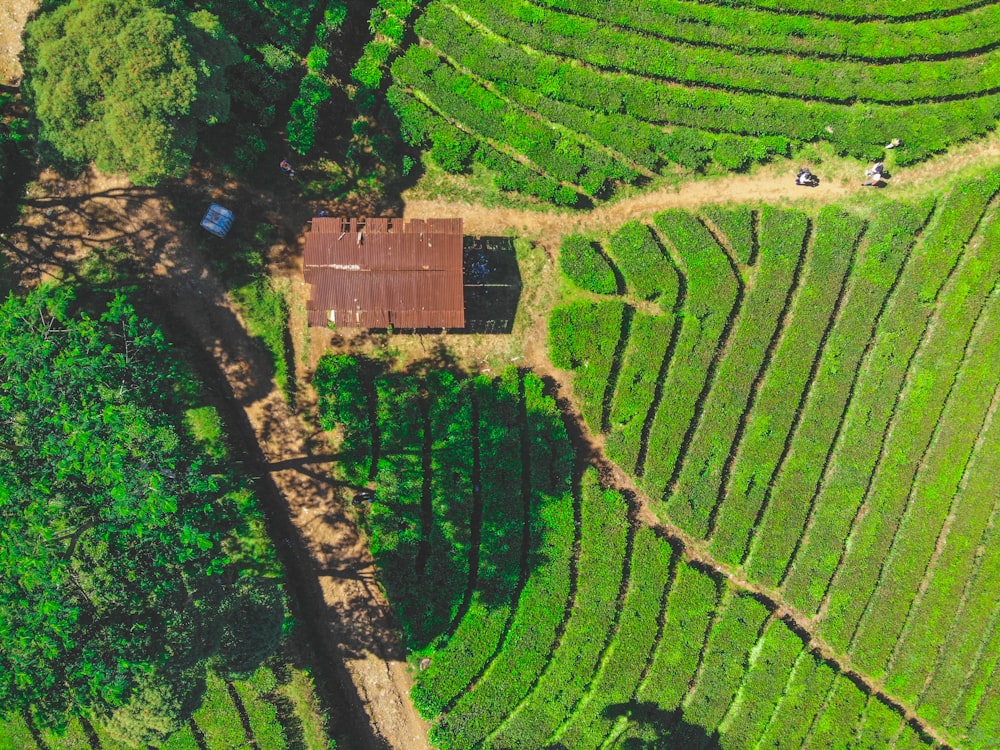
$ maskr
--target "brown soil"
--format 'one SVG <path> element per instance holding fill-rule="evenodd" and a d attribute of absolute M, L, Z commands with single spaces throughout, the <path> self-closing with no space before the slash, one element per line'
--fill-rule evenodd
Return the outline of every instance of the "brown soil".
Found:
<path fill-rule="evenodd" d="M 11 85 L 18 85 L 22 72 L 18 57 L 22 48 L 21 36 L 23 27 L 29 16 L 38 5 L 38 0 L 5 0 L 0 6 L 0 84 Z"/>

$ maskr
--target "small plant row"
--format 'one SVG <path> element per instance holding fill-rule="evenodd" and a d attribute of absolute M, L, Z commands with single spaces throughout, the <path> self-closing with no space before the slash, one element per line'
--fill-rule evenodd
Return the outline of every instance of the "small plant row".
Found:
<path fill-rule="evenodd" d="M 946 104 L 919 104 L 902 107 L 871 104 L 846 106 L 815 101 L 806 103 L 764 94 L 750 94 L 704 88 L 685 88 L 630 74 L 601 71 L 564 57 L 525 51 L 520 38 L 514 43 L 466 22 L 449 19 L 444 5 L 432 5 L 421 21 L 421 34 L 468 68 L 504 87 L 527 107 L 531 102 L 521 89 L 532 92 L 545 116 L 574 128 L 587 129 L 587 119 L 572 104 L 604 116 L 590 116 L 592 137 L 601 138 L 600 133 L 615 134 L 615 147 L 639 163 L 651 164 L 648 160 L 659 151 L 684 153 L 684 142 L 659 144 L 663 140 L 636 120 L 691 127 L 698 131 L 685 137 L 701 152 L 712 149 L 713 135 L 701 130 L 753 136 L 784 136 L 794 141 L 829 140 L 843 152 L 866 158 L 882 147 L 889 131 L 904 139 L 909 146 L 897 156 L 899 164 L 917 161 L 955 141 L 990 130 L 1000 112 L 1000 96 L 987 96 L 968 101 L 950 101 Z M 781 152 L 780 144 L 762 141 L 763 150 Z M 475 23 L 473 15 L 464 12 L 463 17 Z"/>
<path fill-rule="evenodd" d="M 708 636 L 706 648 L 694 687 L 682 703 L 682 717 L 692 727 L 716 727 L 722 722 L 744 679 L 752 651 L 757 643 L 770 613 L 760 601 L 750 595 L 734 593 L 724 607 Z M 690 746 L 683 743 L 683 737 L 678 737 L 680 746 Z M 781 681 L 781 675 L 774 675 L 777 681 Z"/>
<path fill-rule="evenodd" d="M 756 247 L 757 243 L 754 212 L 747 206 L 726 207 L 722 206 L 706 206 L 704 210 L 704 215 L 717 229 L 724 236 L 724 240 L 732 250 L 738 263 L 745 267 L 756 261 Z"/>
<path fill-rule="evenodd" d="M 562 182 L 576 184 L 595 195 L 603 190 L 607 180 L 615 178 L 635 178 L 620 163 L 616 163 L 605 153 L 587 146 L 574 136 L 556 131 L 542 122 L 508 103 L 473 79 L 448 65 L 429 49 L 415 45 L 393 64 L 393 74 L 396 80 L 419 92 L 441 112 L 472 130 L 476 135 L 491 142 L 504 144 L 524 156 L 541 170 Z M 472 154 L 471 144 L 464 164 L 455 166 L 464 169 Z"/>
<path fill-rule="evenodd" d="M 628 566 L 627 552 L 630 530 L 624 501 L 617 491 L 601 488 L 595 471 L 590 470 L 582 478 L 582 543 L 577 564 L 577 584 L 575 601 L 557 649 L 529 695 L 510 711 L 508 718 L 489 736 L 484 744 L 491 747 L 543 747 L 546 739 L 566 720 L 590 683 L 618 617 L 619 596 Z"/>
<path fill-rule="evenodd" d="M 673 247 L 680 261 L 687 286 L 679 336 L 663 387 L 663 398 L 657 407 L 650 431 L 645 466 L 637 468 L 641 472 L 641 485 L 650 497 L 663 498 L 673 477 L 689 426 L 696 415 L 696 408 L 717 354 L 724 344 L 724 336 L 741 303 L 743 281 L 736 275 L 727 255 L 704 225 L 690 214 L 676 209 L 655 216 L 656 227 Z"/>
<path fill-rule="evenodd" d="M 789 450 L 772 485 L 767 488 L 751 542 L 744 555 L 744 565 L 751 578 L 776 587 L 782 579 L 805 525 L 810 505 L 802 499 L 814 497 L 832 445 L 841 428 L 842 419 L 859 376 L 861 361 L 878 323 L 883 319 L 887 303 L 920 229 L 930 212 L 932 206 L 912 207 L 892 203 L 885 206 L 868 231 L 866 247 L 850 276 L 841 314 L 831 329 Z"/>
<path fill-rule="evenodd" d="M 375 38 L 366 44 L 361 56 L 350 73 L 356 82 L 370 89 L 378 89 L 391 56 L 399 50 L 404 38 L 407 22 L 419 5 L 415 0 L 379 0 L 370 13 L 369 28 Z"/>
<path fill-rule="evenodd" d="M 626 334 L 632 311 L 622 300 L 610 299 L 597 301 L 578 301 L 554 308 L 549 319 L 549 339 L 550 355 L 554 366 L 574 372 L 573 387 L 585 420 L 592 430 L 600 433 L 603 422 L 604 411 L 609 402 L 609 385 L 616 354 Z"/>
<path fill-rule="evenodd" d="M 431 156 L 442 168 L 454 172 L 464 171 L 471 160 L 481 164 L 493 172 L 496 185 L 501 189 L 525 193 L 559 205 L 575 206 L 581 197 L 573 188 L 563 185 L 557 180 L 517 161 L 484 142 L 477 143 L 473 137 L 455 127 L 425 104 L 414 97 L 398 84 L 394 84 L 387 90 L 387 99 L 395 110 L 401 122 L 401 136 L 411 146 L 422 146 L 429 142 L 433 144 Z"/>
<path fill-rule="evenodd" d="M 883 21 L 860 22 L 832 19 L 793 13 L 780 14 L 756 9 L 751 5 L 712 5 L 682 0 L 659 0 L 655 2 L 631 3 L 626 0 L 531 0 L 536 3 L 567 13 L 586 16 L 595 20 L 678 41 L 729 48 L 745 52 L 768 51 L 792 55 L 858 59 L 876 63 L 887 60 L 942 58 L 992 46 L 996 40 L 989 30 L 1000 23 L 1000 9 L 994 4 L 971 6 L 966 13 L 897 23 L 888 32 Z"/>
<path fill-rule="evenodd" d="M 573 58 L 604 70 L 621 70 L 685 85 L 720 87 L 727 90 L 779 94 L 795 98 L 843 103 L 854 102 L 900 104 L 973 96 L 995 90 L 1000 50 L 936 61 L 916 60 L 878 65 L 848 60 L 831 61 L 768 53 L 742 54 L 723 48 L 704 48 L 631 32 L 598 21 L 533 5 L 527 0 L 512 0 L 499 6 L 480 0 L 455 0 L 455 5 L 495 33 L 543 51 Z"/>
<path fill-rule="evenodd" d="M 532 553 L 539 563 L 531 571 L 519 598 L 517 611 L 499 653 L 482 676 L 432 728 L 432 740 L 441 748 L 472 748 L 499 726 L 514 705 L 521 701 L 544 670 L 571 603 L 571 564 L 568 552 L 576 546 L 600 544 L 592 538 L 580 539 L 574 523 L 574 498 L 568 485 L 571 474 L 572 455 L 568 437 L 553 399 L 543 393 L 541 380 L 526 375 L 523 383 L 530 456 L 532 493 L 538 504 L 538 511 L 531 516 Z"/>
<path fill-rule="evenodd" d="M 894 417 L 911 358 L 917 349 L 943 288 L 1000 182 L 1000 173 L 978 181 L 961 183 L 950 196 L 937 221 L 926 234 L 918 258 L 924 262 L 910 265 L 912 285 L 901 282 L 893 308 L 876 334 L 876 343 L 855 390 L 832 466 L 816 499 L 812 522 L 807 529 L 808 542 L 800 548 L 783 588 L 789 601 L 805 612 L 816 612 L 838 565 L 840 553 L 876 470 L 885 435 Z M 914 434 L 894 432 L 898 439 L 911 446 L 935 424 L 940 406 L 933 405 L 936 394 L 923 392 L 923 397 L 932 399 L 927 410 L 912 409 Z M 962 265 L 971 283 L 976 279 L 977 265 L 967 263 Z M 943 318 L 951 325 L 953 311 L 942 305 Z M 962 289 L 948 295 L 960 301 Z M 961 330 L 961 321 L 954 323 Z"/>
<path fill-rule="evenodd" d="M 474 591 L 469 605 L 457 627 L 444 644 L 427 654 L 432 660 L 430 666 L 420 672 L 411 694 L 415 706 L 425 718 L 436 716 L 452 703 L 487 666 L 501 644 L 516 606 L 523 561 L 522 544 L 525 519 L 522 505 L 529 500 L 522 495 L 522 472 L 526 471 L 521 459 L 520 383 L 517 371 L 509 371 L 496 380 L 481 376 L 470 383 L 479 410 L 478 443 L 480 462 L 481 533 Z"/>
<path fill-rule="evenodd" d="M 635 693 L 656 643 L 673 554 L 673 550 L 648 527 L 641 527 L 636 533 L 630 567 L 631 573 L 628 590 L 619 617 L 620 626 L 607 650 L 594 678 L 578 708 L 545 745 L 559 744 L 569 748 L 599 748 L 610 734 L 618 717 L 614 713 L 614 707 L 628 704 Z"/>
<path fill-rule="evenodd" d="M 928 568 L 966 472 L 997 385 L 996 363 L 1000 361 L 1000 297 L 994 296 L 990 305 L 982 313 L 970 347 L 929 449 L 924 455 L 919 473 L 911 488 L 911 495 L 880 572 L 877 584 L 854 633 L 851 650 L 858 665 L 881 667 L 899 638 L 914 596 L 930 573 Z M 987 235 L 986 243 L 995 246 L 1000 239 L 999 226 L 995 221 L 992 236 Z M 961 543 L 960 539 L 949 534 L 950 544 Z"/>
<path fill-rule="evenodd" d="M 804 251 L 809 223 L 803 213 L 764 208 L 760 221 L 760 252 L 752 288 L 743 302 L 727 347 L 727 355 L 723 357 L 686 455 L 682 455 L 683 464 L 678 475 L 677 485 L 667 503 L 667 511 L 674 522 L 697 537 L 706 537 L 710 521 L 721 495 L 724 470 L 731 451 L 735 449 L 731 444 L 746 410 L 754 381 L 767 365 L 767 353 L 777 335 Z"/>
<path fill-rule="evenodd" d="M 594 241 L 581 235 L 570 235 L 564 237 L 560 247 L 559 260 L 560 268 L 571 282 L 582 289 L 597 294 L 610 295 L 618 293 L 618 285 L 614 269 L 608 259 L 598 248 Z"/>
<path fill-rule="evenodd" d="M 891 747 L 894 739 L 900 732 L 903 724 L 902 716 L 874 696 L 870 696 L 863 711 L 856 743 L 852 748 L 856 747 L 860 750 L 877 750 L 884 748 Z"/>
<path fill-rule="evenodd" d="M 915 604 L 889 662 L 886 686 L 902 699 L 915 704 L 946 643 L 948 654 L 959 652 L 963 664 L 971 663 L 972 658 L 962 644 L 978 642 L 977 634 L 981 623 L 989 621 L 993 607 L 991 602 L 982 607 L 983 597 L 977 593 L 1000 585 L 1000 578 L 989 584 L 991 570 L 987 553 L 996 547 L 989 540 L 990 518 L 997 513 L 998 504 L 981 501 L 992 491 L 994 479 L 1000 469 L 1000 423 L 995 414 L 981 435 L 981 442 L 967 468 L 968 477 L 959 490 L 951 528 L 941 554 L 932 567 L 925 594 Z M 885 663 L 873 659 L 869 670 L 878 676 L 886 667 Z M 981 606 L 967 618 L 956 619 L 963 608 L 975 607 L 978 601 Z"/>
<path fill-rule="evenodd" d="M 833 319 L 864 223 L 861 219 L 835 208 L 821 210 L 815 224 L 814 238 L 807 268 L 783 335 L 777 346 L 747 421 L 716 522 L 711 544 L 712 555 L 723 563 L 740 564 L 774 476 L 789 441 L 789 434 L 811 384 L 810 380 L 821 353 L 821 346 Z M 765 252 L 760 263 L 769 262 Z"/>
<path fill-rule="evenodd" d="M 835 671 L 824 661 L 805 649 L 796 661 L 783 696 L 760 742 L 760 746 L 782 750 L 792 750 L 806 746 L 804 742 L 812 721 L 821 708 L 836 675 Z"/>

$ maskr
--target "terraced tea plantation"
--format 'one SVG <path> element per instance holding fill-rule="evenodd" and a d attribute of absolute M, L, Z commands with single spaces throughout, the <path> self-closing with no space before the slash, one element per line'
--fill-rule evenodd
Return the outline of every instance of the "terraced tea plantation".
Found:
<path fill-rule="evenodd" d="M 711 161 L 726 170 L 739 170 L 813 140 L 829 141 L 839 153 L 874 159 L 892 137 L 905 143 L 896 164 L 907 164 L 994 128 L 1000 112 L 1000 51 L 997 47 L 1000 2 L 834 2 L 830 0 L 754 0 L 750 2 L 679 0 L 434 0 L 418 10 L 410 0 L 382 0 L 376 38 L 355 70 L 357 80 L 378 87 L 391 60 L 389 99 L 401 120 L 404 139 L 417 146 L 430 145 L 432 157 L 447 170 L 462 171 L 474 160 L 495 173 L 497 185 L 573 206 L 586 196 L 603 197 L 617 184 L 643 181 L 676 169 L 701 170 Z M 402 45 L 408 23 L 414 27 L 417 43 Z"/>
<path fill-rule="evenodd" d="M 1000 547 L 995 478 L 1000 460 L 1000 172 L 957 184 L 937 201 L 913 205 L 884 202 L 866 220 L 832 206 L 812 215 L 774 208 L 708 208 L 698 215 L 668 210 L 646 225 L 637 221 L 604 238 L 568 237 L 559 258 L 570 283 L 550 319 L 551 359 L 571 372 L 573 393 L 592 432 L 603 434 L 608 455 L 633 478 L 669 527 L 680 527 L 691 543 L 770 601 L 798 614 L 835 664 L 848 665 L 892 703 L 918 715 L 926 731 L 955 747 L 993 748 L 1000 736 Z M 685 594 L 688 583 L 704 573 L 664 561 L 635 560 L 644 552 L 638 531 L 624 545 L 632 578 L 608 619 L 613 634 L 592 667 L 549 683 L 542 677 L 534 694 L 581 688 L 579 703 L 567 704 L 548 741 L 555 742 L 594 710 L 606 722 L 610 717 L 601 703 L 613 693 L 631 718 L 608 723 L 596 745 L 571 742 L 566 747 L 598 746 L 622 727 L 635 731 L 639 705 L 652 700 L 672 721 L 683 720 L 717 733 L 722 747 L 911 747 L 911 724 L 899 734 L 899 715 L 818 661 L 757 601 L 718 586 L 719 600 Z M 641 627 L 630 604 L 650 585 L 667 583 L 666 612 L 644 638 L 631 629 Z M 698 653 L 688 674 L 683 657 L 659 656 L 688 643 Z M 627 634 L 628 657 L 638 661 L 630 672 L 613 660 L 626 658 L 614 647 Z M 556 663 L 574 627 L 575 608 L 551 662 Z M 700 600 L 704 609 L 676 615 L 670 607 Z M 456 703 L 456 711 L 482 698 L 478 688 Z M 462 726 L 462 718 L 447 715 L 443 727 Z M 601 682 L 610 678 L 621 681 L 616 693 Z M 502 741 L 496 747 L 543 746 Z M 657 665 L 677 670 L 668 680 Z M 584 582 L 583 556 L 575 569 Z"/>
<path fill-rule="evenodd" d="M 400 373 L 347 355 L 325 356 L 315 374 L 323 426 L 343 430 L 344 469 L 353 483 L 373 482 L 376 501 L 362 514 L 386 590 L 403 627 L 418 675 L 412 698 L 433 724 L 432 739 L 441 748 L 763 747 L 918 748 L 937 744 L 926 732 L 966 738 L 969 747 L 990 747 L 1000 694 L 990 676 L 1000 643 L 982 639 L 996 618 L 996 555 L 989 544 L 993 503 L 981 486 L 996 455 L 996 428 L 984 417 L 996 391 L 994 319 L 999 299 L 986 285 L 1000 259 L 979 239 L 968 242 L 1000 177 L 989 187 L 963 186 L 938 207 L 890 207 L 875 226 L 831 210 L 813 221 L 800 214 L 712 210 L 706 222 L 688 214 L 665 214 L 654 228 L 629 225 L 605 244 L 615 268 L 587 242 L 570 254 L 591 272 L 587 283 L 610 282 L 611 294 L 570 291 L 575 299 L 552 315 L 554 352 L 575 366 L 574 383 L 594 428 L 620 437 L 614 456 L 639 455 L 644 483 L 670 473 L 647 444 L 679 436 L 674 463 L 687 469 L 702 444 L 696 425 L 715 427 L 704 445 L 726 458 L 735 433 L 757 453 L 753 466 L 781 477 L 800 453 L 847 430 L 865 392 L 857 358 L 875 359 L 891 344 L 902 385 L 908 370 L 958 346 L 956 366 L 933 375 L 956 380 L 942 408 L 919 402 L 930 431 L 954 431 L 934 440 L 919 478 L 885 487 L 911 497 L 892 556 L 875 555 L 875 541 L 854 548 L 873 552 L 829 571 L 839 603 L 839 577 L 884 558 L 896 574 L 881 575 L 855 633 L 839 638 L 848 614 L 824 617 L 820 632 L 841 651 L 850 648 L 860 672 L 820 649 L 770 594 L 734 582 L 636 518 L 636 506 L 578 464 L 556 403 L 530 371 L 469 378 L 431 364 Z M 738 564 L 750 541 L 738 518 L 768 516 L 759 533 L 801 534 L 801 526 L 816 528 L 815 543 L 788 550 L 790 577 L 828 527 L 828 504 L 777 495 L 777 481 L 746 479 L 723 459 L 725 493 L 711 551 Z M 917 390 L 937 391 L 913 368 L 905 400 L 888 415 L 893 425 L 916 409 Z M 765 430 L 746 401 L 761 403 L 779 385 L 788 396 Z M 912 607 L 896 612 L 911 572 L 928 584 Z M 778 540 L 753 547 L 748 570 L 772 560 L 782 549 Z M 945 314 L 968 320 L 938 344 L 935 320 Z M 691 530 L 707 511 L 697 503 L 677 520 Z M 789 588 L 787 596 L 800 606 L 826 592 Z M 725 378 L 729 356 L 757 360 Z M 897 329 L 916 329 L 912 362 Z M 760 508 L 749 505 L 756 489 L 774 488 Z M 985 470 L 974 483 L 961 481 L 968 464 Z M 913 705 L 931 722 L 924 726 L 904 714 Z M 771 329 L 759 328 L 765 310 L 775 313 Z M 885 679 L 886 689 L 873 689 L 865 674 Z M 835 564 L 845 547 L 825 544 Z M 743 406 L 720 409 L 743 392 Z M 959 505 L 977 505 L 957 522 Z M 851 535 L 872 534 L 862 523 Z M 615 294 L 620 274 L 628 285 Z"/>

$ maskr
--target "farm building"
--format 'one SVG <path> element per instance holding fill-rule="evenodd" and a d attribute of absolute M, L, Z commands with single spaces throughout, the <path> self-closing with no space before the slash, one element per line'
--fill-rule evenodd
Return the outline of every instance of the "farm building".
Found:
<path fill-rule="evenodd" d="M 386 329 L 460 329 L 466 327 L 463 285 L 463 219 L 404 220 L 400 219 L 316 217 L 306 237 L 304 256 L 304 277 L 310 288 L 307 308 L 310 325 Z"/>

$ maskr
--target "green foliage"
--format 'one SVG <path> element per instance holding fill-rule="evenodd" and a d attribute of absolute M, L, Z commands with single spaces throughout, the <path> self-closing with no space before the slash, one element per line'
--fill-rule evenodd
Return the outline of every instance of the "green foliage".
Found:
<path fill-rule="evenodd" d="M 310 73 L 322 74 L 327 68 L 329 57 L 329 53 L 325 48 L 318 46 L 314 46 L 309 52 L 306 59 L 307 67 Z"/>
<path fill-rule="evenodd" d="M 605 256 L 597 250 L 593 242 L 585 237 L 578 235 L 564 237 L 560 250 L 559 261 L 561 269 L 570 280 L 583 289 L 599 294 L 614 294 L 617 290 L 617 283 L 613 269 Z"/>
<path fill-rule="evenodd" d="M 641 299 L 654 299 L 666 290 L 677 290 L 677 276 L 672 264 L 662 251 L 648 227 L 635 220 L 624 225 L 608 239 L 607 246 L 609 254 L 613 258 L 625 279 L 627 290 Z"/>
<path fill-rule="evenodd" d="M 275 582 L 250 576 L 240 577 L 227 593 L 221 608 L 221 616 L 224 623 L 218 651 L 213 666 L 220 676 L 230 680 L 249 677 L 269 654 L 274 652 L 281 638 L 285 617 L 285 609 L 282 592 Z"/>
<path fill-rule="evenodd" d="M 210 13 L 201 10 L 182 17 L 170 12 L 176 8 L 153 0 L 89 0 L 73 0 L 43 13 L 26 28 L 25 65 L 27 84 L 41 128 L 39 134 L 66 158 L 75 161 L 93 160 L 102 171 L 126 171 L 135 182 L 150 185 L 164 178 L 184 174 L 196 143 L 199 124 L 213 125 L 229 118 L 230 102 L 224 72 L 241 57 L 234 42 Z"/>
<path fill-rule="evenodd" d="M 265 275 L 260 275 L 247 284 L 233 290 L 232 294 L 246 320 L 247 329 L 251 336 L 259 337 L 271 355 L 274 368 L 275 383 L 287 396 L 290 392 L 288 362 L 291 354 L 287 349 L 286 339 L 288 335 L 289 313 L 287 302 L 281 289 L 277 288 L 274 281 Z"/>
<path fill-rule="evenodd" d="M 896 157 L 899 165 L 920 160 L 957 142 L 992 130 L 1000 113 L 1000 95 L 994 86 L 1000 59 L 988 35 L 1000 14 L 991 4 L 969 6 L 960 13 L 907 19 L 893 35 L 885 35 L 879 8 L 861 19 L 795 13 L 778 6 L 766 12 L 747 4 L 695 4 L 678 2 L 512 1 L 458 0 L 452 3 L 432 2 L 413 24 L 422 44 L 410 46 L 392 67 L 393 83 L 420 98 L 441 119 L 457 125 L 541 173 L 590 196 L 603 198 L 619 183 L 633 182 L 643 171 L 667 173 L 678 165 L 696 172 L 712 161 L 722 169 L 741 171 L 808 141 L 826 140 L 840 153 L 862 158 L 876 158 L 891 133 L 907 145 Z M 368 85 L 382 86 L 382 58 L 358 67 Z M 399 29 L 376 20 L 372 26 L 395 46 Z M 396 110 L 405 127 L 414 109 Z"/>
<path fill-rule="evenodd" d="M 454 173 L 461 173 L 468 168 L 476 143 L 475 139 L 457 128 L 446 125 L 436 129 L 431 134 L 432 147 L 430 153 L 435 162 L 446 171 Z"/>
<path fill-rule="evenodd" d="M 0 713 L 29 709 L 38 722 L 59 724 L 68 713 L 85 711 L 108 718 L 123 736 L 138 737 L 142 726 L 163 734 L 193 710 L 204 665 L 218 650 L 224 628 L 219 616 L 223 590 L 218 578 L 229 566 L 223 546 L 230 543 L 240 514 L 250 501 L 185 434 L 182 411 L 193 385 L 176 362 L 161 333 L 139 317 L 123 299 L 117 297 L 99 318 L 76 312 L 66 289 L 44 287 L 23 298 L 10 298 L 3 307 L 0 346 L 4 375 L 4 397 L 0 405 L 0 484 L 5 498 L 1 524 L 13 536 L 0 552 L 6 574 L 0 585 Z"/>
<path fill-rule="evenodd" d="M 205 689 L 205 676 L 203 666 L 199 672 L 198 668 L 185 670 L 177 674 L 171 674 L 161 671 L 156 673 L 150 672 L 138 677 L 129 701 L 125 704 L 112 710 L 102 722 L 108 734 L 132 746 L 159 744 L 170 735 L 184 727 L 187 719 L 198 705 Z"/>
<path fill-rule="evenodd" d="M 330 89 L 320 76 L 311 71 L 304 76 L 300 84 L 299 95 L 290 106 L 287 130 L 289 146 L 298 153 L 303 155 L 309 152 L 315 143 L 317 125 L 320 105 L 330 97 Z"/>

